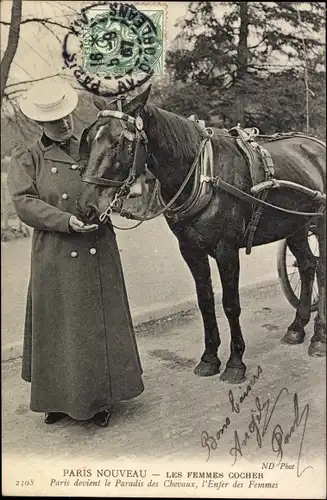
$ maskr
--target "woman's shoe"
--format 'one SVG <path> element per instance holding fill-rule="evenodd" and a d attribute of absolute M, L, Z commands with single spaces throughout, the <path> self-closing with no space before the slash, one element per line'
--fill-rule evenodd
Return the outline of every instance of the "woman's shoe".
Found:
<path fill-rule="evenodd" d="M 107 409 L 96 414 L 92 417 L 92 420 L 94 424 L 100 427 L 106 427 L 108 426 L 111 415 L 111 411 L 110 413 Z"/>
<path fill-rule="evenodd" d="M 51 413 L 46 413 L 45 416 L 44 422 L 47 424 L 54 424 L 65 416 L 65 414 L 60 412 L 49 412 Z"/>

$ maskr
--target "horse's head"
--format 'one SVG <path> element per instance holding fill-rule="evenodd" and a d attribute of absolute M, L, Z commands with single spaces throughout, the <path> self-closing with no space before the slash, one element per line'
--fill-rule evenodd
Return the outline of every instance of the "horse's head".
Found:
<path fill-rule="evenodd" d="M 121 201 L 128 195 L 130 187 L 145 169 L 147 158 L 147 138 L 143 129 L 143 121 L 140 114 L 147 101 L 151 87 L 150 85 L 146 90 L 129 101 L 122 99 L 116 99 L 108 103 L 104 98 L 94 96 L 93 101 L 99 111 L 96 122 L 84 132 L 81 143 L 81 152 L 85 147 L 88 158 L 88 163 L 82 174 L 82 179 L 85 183 L 85 187 L 79 197 L 78 202 L 78 208 L 80 212 L 91 220 L 98 216 L 103 221 Z"/>

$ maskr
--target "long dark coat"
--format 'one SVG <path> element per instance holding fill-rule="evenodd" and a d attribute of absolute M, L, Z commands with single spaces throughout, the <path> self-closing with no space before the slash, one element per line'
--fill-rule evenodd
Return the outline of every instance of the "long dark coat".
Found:
<path fill-rule="evenodd" d="M 23 351 L 22 378 L 31 383 L 31 410 L 38 412 L 63 412 L 78 420 L 85 420 L 119 400 L 125 400 L 138 396 L 144 389 L 141 376 L 142 372 L 127 297 L 120 257 L 115 234 L 110 225 L 100 225 L 97 231 L 90 233 L 70 233 L 68 220 L 72 214 L 77 215 L 75 203 L 83 185 L 78 170 L 78 143 L 72 139 L 69 155 L 54 143 L 46 148 L 40 139 L 28 148 L 19 147 L 13 152 L 12 166 L 8 176 L 8 186 L 19 218 L 34 229 L 32 242 L 31 271 L 27 302 Z"/>

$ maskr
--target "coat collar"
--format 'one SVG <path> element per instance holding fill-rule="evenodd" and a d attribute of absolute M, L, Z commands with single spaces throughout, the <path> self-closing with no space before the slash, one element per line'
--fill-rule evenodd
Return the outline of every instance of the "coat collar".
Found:
<path fill-rule="evenodd" d="M 65 152 L 54 142 L 48 146 L 44 145 L 41 139 L 38 140 L 39 146 L 44 153 L 44 158 L 58 162 L 70 164 L 74 164 L 80 160 L 79 149 L 79 145 L 80 141 L 76 138 L 73 137 L 70 142 L 70 154 Z"/>

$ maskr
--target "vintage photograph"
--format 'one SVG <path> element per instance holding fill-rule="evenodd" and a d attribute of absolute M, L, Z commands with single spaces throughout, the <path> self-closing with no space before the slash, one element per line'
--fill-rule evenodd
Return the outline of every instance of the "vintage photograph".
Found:
<path fill-rule="evenodd" d="M 322 499 L 326 497 L 326 91 L 325 4 L 321 2 L 136 2 L 53 0 L 1 0 L 1 143 L 2 409 L 2 496 Z"/>

